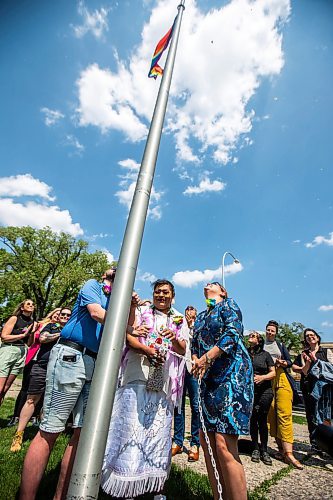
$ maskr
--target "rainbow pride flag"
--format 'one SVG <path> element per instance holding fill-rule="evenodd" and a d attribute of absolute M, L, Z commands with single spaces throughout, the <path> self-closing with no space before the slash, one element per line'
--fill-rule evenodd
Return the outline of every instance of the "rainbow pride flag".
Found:
<path fill-rule="evenodd" d="M 158 75 L 162 76 L 163 72 L 163 69 L 159 66 L 158 62 L 161 57 L 163 53 L 167 48 L 169 43 L 172 36 L 174 24 L 174 22 L 172 26 L 166 34 L 158 43 L 155 49 L 152 60 L 150 69 L 148 75 L 149 78 L 153 78 L 156 79 Z"/>

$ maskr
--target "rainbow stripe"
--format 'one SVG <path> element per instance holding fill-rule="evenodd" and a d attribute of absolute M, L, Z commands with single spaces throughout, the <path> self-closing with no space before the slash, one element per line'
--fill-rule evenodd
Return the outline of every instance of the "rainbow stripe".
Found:
<path fill-rule="evenodd" d="M 162 76 L 163 72 L 163 70 L 158 64 L 158 62 L 161 57 L 163 53 L 167 48 L 169 43 L 172 36 L 174 24 L 174 22 L 172 26 L 166 34 L 158 43 L 155 49 L 152 60 L 150 69 L 148 75 L 149 78 L 153 78 L 156 79 L 158 75 Z"/>

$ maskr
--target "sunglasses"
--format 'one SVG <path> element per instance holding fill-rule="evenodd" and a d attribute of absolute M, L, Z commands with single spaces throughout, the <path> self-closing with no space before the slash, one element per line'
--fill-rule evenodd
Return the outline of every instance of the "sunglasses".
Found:
<path fill-rule="evenodd" d="M 256 337 L 258 336 L 255 334 L 251 334 L 250 333 L 249 338 Z"/>
<path fill-rule="evenodd" d="M 60 316 L 67 317 L 71 317 L 71 313 L 60 313 Z"/>

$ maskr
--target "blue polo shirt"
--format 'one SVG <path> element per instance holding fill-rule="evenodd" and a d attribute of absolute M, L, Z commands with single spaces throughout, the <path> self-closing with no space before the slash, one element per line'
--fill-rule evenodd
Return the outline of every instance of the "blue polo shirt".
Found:
<path fill-rule="evenodd" d="M 102 332 L 103 330 L 103 325 L 92 319 L 87 308 L 87 305 L 92 304 L 99 304 L 103 309 L 107 309 L 110 296 L 106 296 L 102 290 L 103 284 L 94 279 L 91 279 L 86 282 L 79 292 L 76 302 L 72 311 L 71 317 L 64 327 L 61 332 L 61 338 L 70 340 L 76 342 L 92 351 L 96 353 L 98 350 Z"/>

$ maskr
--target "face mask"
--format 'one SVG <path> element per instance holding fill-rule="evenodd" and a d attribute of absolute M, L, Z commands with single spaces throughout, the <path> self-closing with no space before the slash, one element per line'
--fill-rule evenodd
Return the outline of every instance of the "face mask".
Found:
<path fill-rule="evenodd" d="M 207 298 L 206 301 L 207 306 L 210 308 L 214 307 L 216 304 L 216 299 Z"/>

